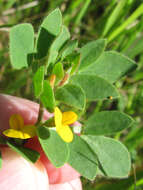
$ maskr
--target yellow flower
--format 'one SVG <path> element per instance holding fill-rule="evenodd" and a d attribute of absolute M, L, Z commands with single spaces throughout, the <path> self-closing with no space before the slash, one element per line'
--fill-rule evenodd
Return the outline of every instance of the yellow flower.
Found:
<path fill-rule="evenodd" d="M 66 142 L 71 142 L 73 139 L 73 133 L 69 126 L 67 126 L 73 123 L 77 120 L 77 115 L 73 112 L 72 111 L 64 112 L 62 113 L 58 107 L 56 107 L 55 110 L 54 115 L 55 113 L 55 120 L 56 130 L 60 137 Z"/>
<path fill-rule="evenodd" d="M 4 135 L 12 138 L 26 139 L 31 138 L 35 136 L 36 136 L 36 127 L 32 125 L 24 125 L 24 121 L 22 117 L 18 114 L 13 114 L 10 118 L 9 123 L 10 127 L 11 128 L 4 131 L 3 132 Z"/>

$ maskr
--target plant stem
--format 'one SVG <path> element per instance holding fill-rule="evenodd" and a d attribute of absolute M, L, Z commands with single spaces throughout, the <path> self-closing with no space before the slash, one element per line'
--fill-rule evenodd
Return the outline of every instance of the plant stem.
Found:
<path fill-rule="evenodd" d="M 137 188 L 136 183 L 137 179 L 136 178 L 136 168 L 134 164 L 132 164 L 133 171 L 134 179 L 134 190 L 138 189 Z"/>
<path fill-rule="evenodd" d="M 40 100 L 39 110 L 38 117 L 37 121 L 35 125 L 38 126 L 42 120 L 44 111 L 44 108 L 42 102 Z"/>

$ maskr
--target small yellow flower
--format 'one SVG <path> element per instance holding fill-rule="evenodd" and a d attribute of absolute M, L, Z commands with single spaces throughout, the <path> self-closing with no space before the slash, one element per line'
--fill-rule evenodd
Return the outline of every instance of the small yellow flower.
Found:
<path fill-rule="evenodd" d="M 70 124 L 74 123 L 77 119 L 77 115 L 73 112 L 72 111 L 64 112 L 62 113 L 58 107 L 56 107 L 55 110 L 54 115 L 55 113 L 55 120 L 56 130 L 60 137 L 66 142 L 71 142 L 73 139 L 73 133 L 69 126 Z"/>
<path fill-rule="evenodd" d="M 20 117 L 22 116 L 18 114 L 14 114 L 10 117 L 9 121 L 10 129 L 8 129 L 4 131 L 3 132 L 4 135 L 12 138 L 26 139 L 31 138 L 35 136 L 36 136 L 36 127 L 32 125 L 24 125 L 24 121 L 22 117 Z"/>

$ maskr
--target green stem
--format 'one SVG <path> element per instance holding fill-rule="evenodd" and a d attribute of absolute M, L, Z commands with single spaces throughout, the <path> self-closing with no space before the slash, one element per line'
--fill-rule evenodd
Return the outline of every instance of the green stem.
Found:
<path fill-rule="evenodd" d="M 55 127 L 54 117 L 51 118 L 47 120 L 47 121 L 43 123 L 44 126 L 49 127 Z"/>
<path fill-rule="evenodd" d="M 38 116 L 38 117 L 37 121 L 35 125 L 38 126 L 41 122 L 43 117 L 44 109 L 42 102 L 40 101 L 39 111 Z"/>
<path fill-rule="evenodd" d="M 136 182 L 137 181 L 136 176 L 136 169 L 134 164 L 132 164 L 133 171 L 134 179 L 134 190 L 136 190 L 137 189 Z"/>

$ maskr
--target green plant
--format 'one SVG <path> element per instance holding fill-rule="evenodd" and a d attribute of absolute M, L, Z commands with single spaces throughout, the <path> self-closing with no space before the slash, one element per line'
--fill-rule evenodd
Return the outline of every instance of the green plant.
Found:
<path fill-rule="evenodd" d="M 61 167 L 64 163 L 68 163 L 82 175 L 88 179 L 93 180 L 99 174 L 107 177 L 118 178 L 122 178 L 127 177 L 131 168 L 131 161 L 129 153 L 127 149 L 121 142 L 109 137 L 133 125 L 134 121 L 131 117 L 124 113 L 117 111 L 108 111 L 94 112 L 91 116 L 86 119 L 84 117 L 89 104 L 103 100 L 119 99 L 120 95 L 114 84 L 119 79 L 136 68 L 135 62 L 125 56 L 113 51 L 105 51 L 106 43 L 106 39 L 100 39 L 86 43 L 83 47 L 79 48 L 77 40 L 72 40 L 67 27 L 62 24 L 62 16 L 59 9 L 54 9 L 43 21 L 39 28 L 38 33 L 35 39 L 34 31 L 32 25 L 26 23 L 13 26 L 10 31 L 10 57 L 13 68 L 21 70 L 25 69 L 29 71 L 29 75 L 32 79 L 33 83 L 35 100 L 37 100 L 40 104 L 38 119 L 35 125 L 30 127 L 30 131 L 26 131 L 22 122 L 22 118 L 16 115 L 12 121 L 13 131 L 9 129 L 4 132 L 5 135 L 14 138 L 1 138 L 1 143 L 6 144 L 29 160 L 35 162 L 39 157 L 39 153 L 23 147 L 23 139 L 27 139 L 37 135 L 40 143 L 45 153 L 48 157 L 55 167 Z M 77 116 L 82 125 L 80 135 L 75 134 L 74 128 L 67 126 L 74 122 Z M 45 107 L 49 111 L 55 115 L 46 121 L 42 122 L 43 111 Z M 18 133 L 15 123 L 19 123 Z M 64 112 L 62 114 L 58 107 Z M 77 18 L 77 23 L 81 19 Z"/>

